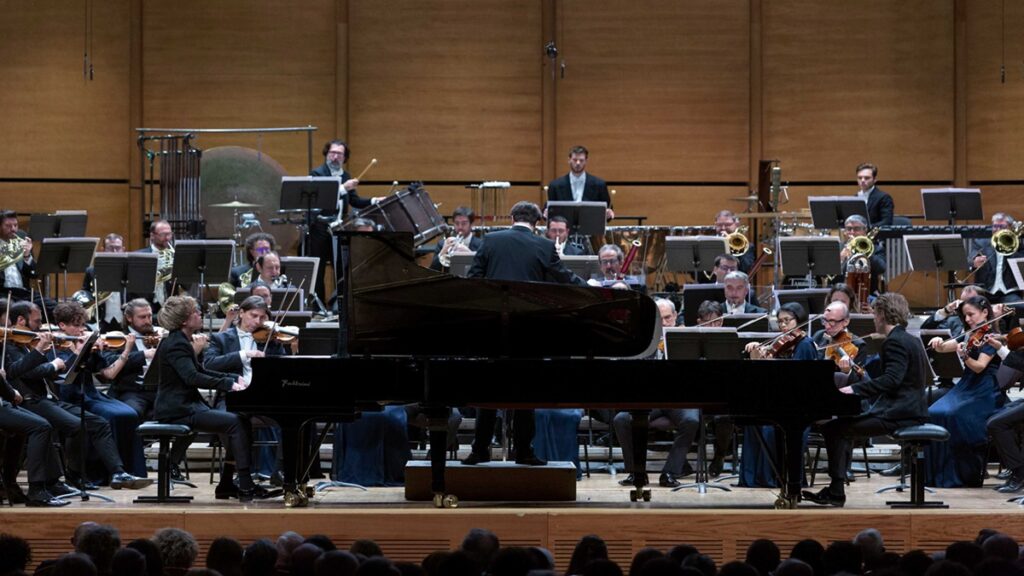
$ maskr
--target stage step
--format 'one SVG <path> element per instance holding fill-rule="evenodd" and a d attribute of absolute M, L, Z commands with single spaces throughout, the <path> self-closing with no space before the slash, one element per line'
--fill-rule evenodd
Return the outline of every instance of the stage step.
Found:
<path fill-rule="evenodd" d="M 471 466 L 466 466 L 452 460 L 447 463 L 445 480 L 447 492 L 464 501 L 576 501 L 576 470 L 571 462 L 550 462 L 544 466 L 526 466 L 500 461 Z M 430 463 L 425 461 L 410 461 L 405 468 L 405 499 L 411 501 L 428 501 L 432 499 Z"/>

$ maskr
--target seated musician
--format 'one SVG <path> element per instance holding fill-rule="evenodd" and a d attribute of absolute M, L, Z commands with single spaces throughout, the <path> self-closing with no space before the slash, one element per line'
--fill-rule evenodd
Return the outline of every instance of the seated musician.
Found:
<path fill-rule="evenodd" d="M 435 248 L 434 255 L 429 268 L 438 271 L 442 271 L 441 255 L 443 254 L 447 257 L 454 252 L 476 252 L 482 244 L 483 240 L 473 235 L 472 224 L 476 216 L 470 207 L 460 206 L 453 211 L 451 220 L 454 233 L 447 237 L 443 242 L 439 242 Z"/>
<path fill-rule="evenodd" d="M 602 275 L 601 280 L 604 282 L 614 282 L 622 272 L 621 268 L 625 257 L 623 250 L 617 244 L 604 244 L 598 251 L 600 270 Z"/>
<path fill-rule="evenodd" d="M 67 505 L 69 501 L 57 499 L 46 490 L 47 480 L 58 481 L 62 473 L 59 457 L 51 442 L 52 426 L 43 418 L 20 407 L 24 397 L 6 380 L 6 371 L 0 365 L 0 430 L 7 436 L 2 457 L 3 466 L 2 471 L 3 488 L 2 497 L 12 504 L 23 503 L 30 507 L 57 507 Z M 52 340 L 48 334 L 43 334 L 34 348 L 40 353 L 31 355 L 32 361 L 41 364 L 47 362 L 42 353 L 48 348 Z M 26 496 L 16 481 L 24 457 L 30 490 Z M 6 325 L 6 300 L 0 306 L 0 325 Z"/>
<path fill-rule="evenodd" d="M 135 476 L 146 477 L 146 468 L 142 440 L 136 431 L 141 419 L 132 407 L 97 390 L 94 385 L 92 374 L 97 374 L 107 381 L 115 377 L 118 371 L 127 363 L 129 352 L 123 349 L 115 355 L 104 354 L 105 347 L 101 347 L 99 353 L 90 354 L 87 359 L 88 369 L 80 372 L 76 382 L 65 382 L 60 388 L 61 399 L 70 404 L 84 407 L 87 411 L 103 418 L 108 422 L 120 457 L 127 471 Z M 87 314 L 81 304 L 75 301 L 66 301 L 57 305 L 54 311 L 54 319 L 62 332 L 68 336 L 83 337 Z M 69 348 L 57 348 L 55 353 L 67 366 L 71 364 L 77 352 Z"/>
<path fill-rule="evenodd" d="M 87 486 L 83 476 L 85 469 L 80 442 L 86 441 L 81 435 L 81 420 L 82 408 L 61 400 L 58 380 L 66 368 L 66 359 L 56 356 L 52 347 L 46 352 L 45 361 L 40 364 L 38 356 L 43 354 L 39 348 L 8 341 L 5 368 L 9 380 L 23 397 L 21 407 L 47 420 L 54 430 L 67 439 L 68 480 L 83 487 Z M 107 420 L 86 410 L 84 414 L 87 440 L 92 447 L 91 452 L 99 457 L 109 477 L 111 488 L 140 489 L 152 484 L 152 480 L 134 476 L 126 472 L 113 439 L 110 426 Z M 8 313 L 10 324 L 14 328 L 38 332 L 41 326 L 41 310 L 31 302 L 20 302 L 13 305 Z M 51 475 L 47 480 L 47 491 L 56 496 L 67 494 L 67 487 Z M 82 342 L 75 342 L 74 346 L 81 348 Z M 73 347 L 71 352 L 81 352 Z"/>
<path fill-rule="evenodd" d="M 699 283 L 719 283 L 723 282 L 725 277 L 731 272 L 739 270 L 740 260 L 736 257 L 730 254 L 719 254 L 714 261 L 714 266 L 711 272 L 696 272 L 696 281 Z"/>
<path fill-rule="evenodd" d="M 729 314 L 745 313 L 762 314 L 767 310 L 749 302 L 750 286 L 749 279 L 745 272 L 735 271 L 725 275 L 724 281 L 725 301 L 723 304 L 724 313 Z"/>
<path fill-rule="evenodd" d="M 287 286 L 288 281 L 287 277 L 281 274 L 281 263 L 279 255 L 274 252 L 269 252 L 256 258 L 253 265 L 253 282 L 258 280 L 274 288 L 278 288 Z"/>
<path fill-rule="evenodd" d="M 215 372 L 200 365 L 192 338 L 202 326 L 202 316 L 195 300 L 187 296 L 176 296 L 167 299 L 159 314 L 160 325 L 170 331 L 160 345 L 155 362 L 159 380 L 154 418 L 162 422 L 189 425 L 194 431 L 218 433 L 227 449 L 227 457 L 215 495 L 219 500 L 234 497 L 244 501 L 266 496 L 266 491 L 255 485 L 250 474 L 250 454 L 251 446 L 248 420 L 234 413 L 212 409 L 199 393 L 199 389 L 210 389 L 227 392 L 248 388 L 248 382 L 238 375 Z M 237 463 L 238 485 L 232 481 Z"/>
<path fill-rule="evenodd" d="M 858 237 L 866 237 L 868 233 L 868 221 L 862 216 L 854 214 L 848 217 L 844 223 L 844 235 L 847 243 L 841 248 L 840 255 L 842 278 L 850 271 L 848 266 L 856 255 L 850 250 L 849 242 Z M 880 245 L 876 243 L 872 254 L 869 259 L 870 280 L 869 293 L 877 293 L 880 279 L 884 276 L 887 268 L 885 254 Z"/>
<path fill-rule="evenodd" d="M 123 319 L 121 293 L 115 291 L 110 293 L 104 302 L 99 304 L 98 319 L 99 328 L 101 332 L 106 332 L 120 329 L 120 325 Z M 124 248 L 123 236 L 111 232 L 104 237 L 103 248 L 103 253 L 124 253 Z M 100 293 L 94 285 L 95 273 L 93 265 L 86 268 L 83 279 L 82 290 L 90 293 L 98 301 L 100 297 Z"/>
<path fill-rule="evenodd" d="M 863 340 L 853 335 L 846 329 L 849 324 L 849 309 L 842 301 L 834 301 L 826 307 L 821 319 L 825 327 L 817 331 L 811 337 L 812 341 L 817 348 L 819 359 L 832 359 L 836 363 L 837 369 L 845 374 L 849 374 L 860 366 L 856 354 L 850 354 L 849 351 L 854 348 L 860 348 L 864 344 Z M 841 347 L 839 343 L 849 344 Z"/>
<path fill-rule="evenodd" d="M 715 301 L 705 300 L 699 305 L 697 316 L 698 325 L 704 327 L 722 327 L 724 323 L 723 318 L 723 310 L 724 306 L 720 303 Z"/>
<path fill-rule="evenodd" d="M 986 290 L 992 303 L 1006 303 L 1021 302 L 1024 298 L 1022 287 L 1018 286 L 1010 264 L 1009 259 L 1024 257 L 1024 241 L 1015 253 L 1006 256 L 993 248 L 991 241 L 986 241 L 975 250 L 970 262 L 972 270 L 976 270 L 975 281 Z M 994 234 L 1008 229 L 1016 223 L 1013 217 L 1005 213 L 997 213 L 992 216 L 992 226 Z"/>
<path fill-rule="evenodd" d="M 256 232 L 246 237 L 244 243 L 247 262 L 234 267 L 230 271 L 230 283 L 236 288 L 250 285 L 253 279 L 253 274 L 254 262 L 260 257 L 273 251 L 276 245 L 276 240 L 272 234 L 261 232 Z"/>
<path fill-rule="evenodd" d="M 995 489 L 1002 493 L 1017 493 L 1024 489 L 1024 446 L 1020 433 L 1021 426 L 1024 422 L 1024 399 L 1016 399 L 988 419 L 986 426 L 987 432 L 998 452 L 1000 461 L 1004 469 L 1011 473 L 1005 484 Z M 1024 374 L 1024 350 L 1020 349 L 1011 351 L 1008 346 L 1004 345 L 998 348 L 997 353 L 1002 360 L 1002 364 L 997 372 L 997 382 L 1001 390 L 1005 390 L 1019 382 Z M 999 337 L 994 335 L 987 335 L 985 344 L 993 344 Z"/>
<path fill-rule="evenodd" d="M 154 311 L 158 311 L 164 300 L 169 296 L 174 284 L 173 279 L 169 279 L 173 269 L 174 254 L 173 243 L 173 231 L 168 220 L 156 220 L 150 225 L 149 244 L 135 252 L 142 253 L 154 253 L 158 255 L 157 274 L 158 280 L 162 277 L 169 278 L 162 282 L 157 281 L 154 293 L 148 294 L 129 293 L 129 298 L 144 297 L 153 305 Z"/>
<path fill-rule="evenodd" d="M 269 284 L 257 279 L 249 284 L 249 296 L 261 296 L 270 311 L 272 307 L 272 292 Z M 218 331 L 222 332 L 226 331 L 236 325 L 240 310 L 238 304 L 232 304 L 225 313 L 225 319 Z"/>
<path fill-rule="evenodd" d="M 663 487 L 675 487 L 681 485 L 677 478 L 693 473 L 686 460 L 686 456 L 698 433 L 700 424 L 700 409 L 654 409 L 649 413 L 648 418 L 650 422 L 660 419 L 667 419 L 670 423 L 675 436 L 659 478 L 659 485 Z M 632 431 L 633 413 L 623 410 L 614 417 L 613 424 L 622 452 L 625 469 L 631 473 L 618 483 L 622 485 L 634 485 Z M 661 315 L 662 327 L 675 327 L 676 323 L 675 305 L 669 300 L 659 298 L 655 300 Z M 643 485 L 649 484 L 645 479 Z"/>
<path fill-rule="evenodd" d="M 926 354 L 916 337 L 907 333 L 906 328 L 910 313 L 906 299 L 898 293 L 886 293 L 879 296 L 872 304 L 876 332 L 886 335 L 881 354 L 882 371 L 880 377 L 861 379 L 859 375 L 851 376 L 851 383 L 840 390 L 844 393 L 857 395 L 867 400 L 867 410 L 859 416 L 835 418 L 826 423 L 822 428 L 828 454 L 829 485 L 818 492 L 803 491 L 802 498 L 815 503 L 842 507 L 846 502 L 845 487 L 851 439 L 889 434 L 900 428 L 924 423 L 928 415 L 924 394 L 930 372 Z M 836 302 L 831 306 L 842 306 Z"/>
<path fill-rule="evenodd" d="M 723 210 L 716 214 L 714 226 L 717 234 L 721 236 L 727 236 L 739 231 L 740 225 L 740 217 L 730 210 Z M 739 257 L 739 270 L 746 273 L 750 270 L 756 260 L 756 256 L 753 250 L 747 250 L 744 254 Z"/>
<path fill-rule="evenodd" d="M 589 246 L 586 250 L 578 245 L 569 241 L 569 228 L 567 219 L 559 215 L 548 217 L 547 224 L 546 236 L 555 243 L 560 255 L 568 256 L 585 255 L 589 250 Z"/>
<path fill-rule="evenodd" d="M 8 293 L 13 301 L 28 300 L 31 294 L 31 283 L 37 276 L 35 262 L 32 253 L 33 242 L 30 238 L 19 233 L 19 225 L 16 212 L 3 209 L 0 213 L 0 294 L 6 302 Z"/>
<path fill-rule="evenodd" d="M 982 295 L 974 284 L 963 287 L 959 299 L 953 301 L 938 309 L 926 318 L 921 325 L 921 330 L 948 329 L 951 337 L 956 338 L 962 335 L 964 331 L 964 325 L 958 313 L 961 303 L 973 297 Z M 928 396 L 930 404 L 936 402 L 950 390 L 954 384 L 951 378 L 939 378 L 935 386 L 930 389 Z M 998 316 L 1001 312 L 1001 305 L 993 305 L 993 312 Z"/>
<path fill-rule="evenodd" d="M 724 458 L 732 452 L 732 441 L 734 430 L 734 426 L 732 418 L 726 415 L 713 416 L 714 444 L 714 452 L 712 460 L 708 467 L 708 471 L 711 476 L 716 477 L 720 475 L 724 468 Z M 697 316 L 698 326 L 712 328 L 721 328 L 724 323 L 723 319 L 724 303 L 707 300 L 700 303 Z"/>
<path fill-rule="evenodd" d="M 772 359 L 817 360 L 818 353 L 810 339 L 805 334 L 808 316 L 802 305 L 794 301 L 781 306 L 777 313 L 777 321 L 781 335 L 768 345 L 757 342 L 748 343 L 746 350 L 752 359 Z M 747 487 L 776 487 L 777 483 L 772 468 L 772 462 L 776 460 L 776 434 L 774 426 L 746 426 L 744 432 L 739 485 Z"/>
<path fill-rule="evenodd" d="M 986 339 L 985 334 L 998 334 L 996 324 L 982 325 L 994 318 L 992 307 L 984 297 L 975 296 L 961 303 L 958 312 L 962 322 L 973 331 L 967 343 L 935 336 L 929 343 L 930 348 L 940 352 L 959 352 L 965 366 L 963 375 L 949 392 L 928 408 L 929 422 L 945 427 L 950 433 L 949 441 L 926 446 L 927 485 L 939 487 L 976 487 L 982 485 L 983 473 L 987 463 L 987 436 L 986 422 L 1006 401 L 1006 396 L 997 384 L 996 375 L 1000 362 L 998 351 L 1004 344 L 998 339 Z"/>
<path fill-rule="evenodd" d="M 859 302 L 857 295 L 850 286 L 845 283 L 840 282 L 832 286 L 826 296 L 825 301 L 826 306 L 833 302 L 841 302 L 847 306 L 848 310 L 852 311 L 863 310 L 862 306 L 869 305 L 867 302 Z"/>

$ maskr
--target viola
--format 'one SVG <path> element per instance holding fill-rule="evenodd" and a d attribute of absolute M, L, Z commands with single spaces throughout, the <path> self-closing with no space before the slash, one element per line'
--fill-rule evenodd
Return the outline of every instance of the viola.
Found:
<path fill-rule="evenodd" d="M 792 331 L 777 338 L 770 348 L 764 351 L 762 355 L 765 358 L 778 358 L 792 355 L 795 348 L 806 335 L 805 331 L 798 329 Z"/>
<path fill-rule="evenodd" d="M 833 360 L 838 365 L 840 360 L 848 357 L 851 361 L 851 369 L 862 376 L 864 372 L 863 368 L 856 364 L 854 361 L 859 351 L 859 347 L 853 343 L 853 339 L 849 332 L 844 330 L 842 333 L 832 338 L 832 341 L 826 349 L 825 358 Z"/>

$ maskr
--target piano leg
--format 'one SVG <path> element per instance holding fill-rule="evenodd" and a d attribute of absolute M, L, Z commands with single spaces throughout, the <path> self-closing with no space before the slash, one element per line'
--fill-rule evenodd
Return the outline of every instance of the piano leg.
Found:
<path fill-rule="evenodd" d="M 805 422 L 780 422 L 779 426 L 785 440 L 778 444 L 785 448 L 780 460 L 783 464 L 781 471 L 780 494 L 775 503 L 775 509 L 791 509 L 796 508 L 800 500 L 803 476 L 803 432 L 809 424 Z"/>
<path fill-rule="evenodd" d="M 448 439 L 448 422 L 451 412 L 451 408 L 446 406 L 423 406 L 423 412 L 427 419 L 427 428 L 429 433 L 431 468 L 431 486 L 434 497 L 434 506 L 440 508 L 455 508 L 459 505 L 457 496 L 446 493 L 445 479 Z"/>
<path fill-rule="evenodd" d="M 646 469 L 650 410 L 630 410 L 631 417 L 631 432 L 633 452 L 633 469 L 629 471 L 633 476 L 633 488 L 630 492 L 630 500 L 635 502 L 641 499 L 646 502 L 651 501 L 651 490 L 647 488 L 648 480 Z"/>
<path fill-rule="evenodd" d="M 305 456 L 308 450 L 308 444 L 305 440 L 305 435 L 301 433 L 302 423 L 280 422 L 282 436 L 282 466 L 284 498 L 286 507 L 306 507 L 308 503 L 308 497 L 304 490 L 298 485 L 299 479 L 305 474 Z"/>

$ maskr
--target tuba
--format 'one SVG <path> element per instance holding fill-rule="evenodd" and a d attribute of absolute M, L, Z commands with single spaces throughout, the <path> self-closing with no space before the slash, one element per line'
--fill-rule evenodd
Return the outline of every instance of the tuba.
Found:
<path fill-rule="evenodd" d="M 1020 247 L 1020 237 L 1024 232 L 1024 222 L 1017 221 L 1010 228 L 997 231 L 991 236 L 991 245 L 996 252 L 1005 256 L 1011 255 L 1017 252 Z"/>
<path fill-rule="evenodd" d="M 741 226 L 735 231 L 725 236 L 727 248 L 730 254 L 737 257 L 744 255 L 749 249 L 749 241 L 744 233 L 748 230 L 747 226 Z"/>

